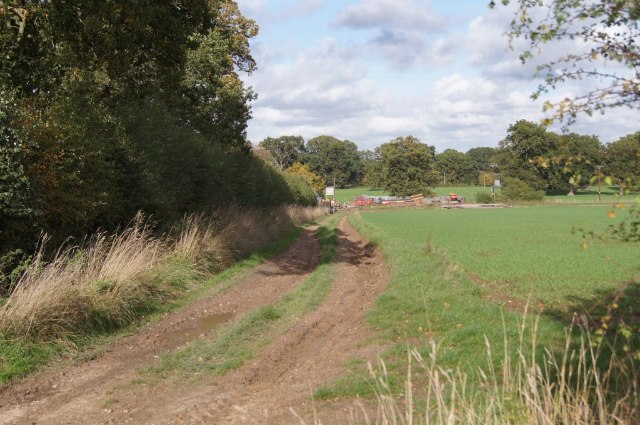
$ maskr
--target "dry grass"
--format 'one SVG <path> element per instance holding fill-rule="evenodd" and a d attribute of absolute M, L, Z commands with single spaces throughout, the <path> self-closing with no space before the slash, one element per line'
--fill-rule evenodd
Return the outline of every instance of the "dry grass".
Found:
<path fill-rule="evenodd" d="M 62 338 L 82 332 L 84 328 L 110 324 L 120 325 L 132 320 L 135 315 L 135 310 L 145 303 L 162 298 L 163 292 L 153 281 L 151 272 L 167 254 L 168 249 L 164 241 L 155 238 L 139 216 L 125 231 L 112 237 L 100 233 L 91 238 L 84 249 L 73 247 L 58 252 L 51 261 L 44 263 L 41 252 L 18 281 L 12 293 L 0 311 L 0 328 L 4 334 L 16 336 L 28 336 L 40 339 Z"/>
<path fill-rule="evenodd" d="M 410 350 L 404 395 L 394 394 L 391 389 L 385 364 L 381 360 L 376 368 L 369 366 L 377 394 L 377 412 L 373 414 L 361 405 L 353 411 L 354 423 L 389 425 L 437 424 L 442 425 L 496 425 L 500 424 L 545 425 L 632 425 L 640 423 L 640 391 L 637 373 L 629 359 L 611 358 L 606 367 L 595 368 L 600 356 L 600 347 L 592 341 L 588 333 L 584 333 L 577 347 L 572 343 L 573 339 L 568 335 L 564 353 L 558 356 L 546 351 L 541 355 L 534 354 L 538 351 L 534 329 L 530 340 L 524 341 L 524 325 L 521 329 L 517 360 L 512 363 L 509 353 L 509 341 L 505 340 L 503 358 L 499 363 L 487 342 L 488 367 L 479 370 L 477 377 L 471 377 L 458 370 L 445 369 L 438 364 L 438 345 L 432 340 L 430 354 L 426 359 L 416 350 Z M 615 390 L 616 383 L 625 382 L 622 389 Z M 499 364 L 497 371 L 493 364 Z"/>
<path fill-rule="evenodd" d="M 176 238 L 156 237 L 140 215 L 124 232 L 111 236 L 99 232 L 81 246 L 62 249 L 50 260 L 45 262 L 41 251 L 19 280 L 0 311 L 0 333 L 16 338 L 28 337 L 43 341 L 62 340 L 101 328 L 118 327 L 132 322 L 146 310 L 174 298 L 178 290 L 197 273 L 209 273 L 219 271 L 227 267 L 234 261 L 275 240 L 292 230 L 294 226 L 319 216 L 321 209 L 295 207 L 283 208 L 272 211 L 246 210 L 236 207 L 230 207 L 214 213 L 211 217 L 197 216 L 186 217 Z"/>

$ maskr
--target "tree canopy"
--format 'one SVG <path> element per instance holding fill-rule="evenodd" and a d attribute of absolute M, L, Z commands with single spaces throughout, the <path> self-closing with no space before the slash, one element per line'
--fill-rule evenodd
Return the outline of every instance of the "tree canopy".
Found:
<path fill-rule="evenodd" d="M 52 245 L 74 236 L 81 237 L 100 228 L 111 231 L 128 222 L 140 209 L 167 227 L 188 212 L 206 211 L 229 202 L 266 206 L 297 202 L 314 203 L 315 197 L 302 178 L 281 172 L 252 155 L 245 133 L 255 93 L 240 80 L 241 73 L 251 73 L 256 66 L 248 43 L 259 31 L 255 22 L 241 15 L 235 0 L 81 1 L 0 0 L 0 237 L 0 275 L 18 256 L 6 252 L 33 252 L 40 232 L 50 234 Z"/>
<path fill-rule="evenodd" d="M 259 143 L 259 147 L 269 152 L 276 164 L 281 169 L 285 169 L 291 167 L 293 164 L 302 160 L 305 150 L 305 144 L 304 139 L 300 136 L 281 136 L 277 138 L 273 138 L 269 137 L 263 140 Z"/>
<path fill-rule="evenodd" d="M 617 183 L 625 187 L 632 187 L 640 185 L 640 132 L 625 136 L 612 143 L 607 146 L 605 173 L 613 177 Z"/>
<path fill-rule="evenodd" d="M 552 111 L 552 116 L 546 119 L 546 125 L 556 119 L 570 123 L 574 122 L 578 113 L 583 112 L 588 114 L 614 107 L 625 106 L 637 109 L 640 105 L 640 15 L 640 3 L 635 0 L 601 0 L 597 1 L 579 0 L 502 0 L 503 4 L 515 3 L 517 7 L 515 16 L 511 23 L 510 37 L 512 42 L 517 39 L 525 39 L 529 45 L 519 55 L 523 62 L 531 61 L 543 51 L 550 52 L 543 45 L 553 42 L 569 42 L 572 46 L 558 51 L 564 52 L 537 67 L 545 77 L 532 97 L 537 98 L 564 83 L 575 80 L 588 80 L 591 84 L 583 91 L 556 103 L 546 102 L 543 109 Z M 492 0 L 488 5 L 493 8 L 496 2 Z"/>
<path fill-rule="evenodd" d="M 516 178 L 530 186 L 534 190 L 561 191 L 567 192 L 589 185 L 596 174 L 596 166 L 602 164 L 605 149 L 596 136 L 588 136 L 571 133 L 561 135 L 547 130 L 543 125 L 537 124 L 524 120 L 520 120 L 509 127 L 507 136 L 500 142 L 497 157 L 500 173 L 505 177 Z"/>
<path fill-rule="evenodd" d="M 338 139 L 332 136 L 326 136 L 322 135 L 308 140 L 306 144 L 306 149 L 305 162 L 314 173 L 322 177 L 327 184 L 332 185 L 334 180 L 337 186 L 342 187 L 351 186 L 357 184 L 361 179 L 363 171 L 357 145 L 351 141 Z"/>
<path fill-rule="evenodd" d="M 419 139 L 411 136 L 397 138 L 380 146 L 380 152 L 383 175 L 384 188 L 392 195 L 405 196 L 420 193 L 429 193 L 431 188 L 437 183 L 433 181 L 431 174 L 434 158 L 432 146 L 421 143 Z"/>
<path fill-rule="evenodd" d="M 435 168 L 441 173 L 443 184 L 473 184 L 477 180 L 478 174 L 477 169 L 469 156 L 454 149 L 447 149 L 440 153 L 435 155 Z"/>

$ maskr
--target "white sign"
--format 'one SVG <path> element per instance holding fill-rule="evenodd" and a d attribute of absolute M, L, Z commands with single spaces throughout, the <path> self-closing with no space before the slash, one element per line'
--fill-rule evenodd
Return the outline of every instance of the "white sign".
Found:
<path fill-rule="evenodd" d="M 498 179 L 497 178 L 494 182 L 494 187 L 501 187 L 501 181 Z"/>
<path fill-rule="evenodd" d="M 335 194 L 334 187 L 329 186 L 325 188 L 325 196 L 335 196 Z"/>

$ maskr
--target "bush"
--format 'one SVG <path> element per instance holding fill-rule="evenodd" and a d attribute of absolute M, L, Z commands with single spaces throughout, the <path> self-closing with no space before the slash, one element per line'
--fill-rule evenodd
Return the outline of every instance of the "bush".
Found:
<path fill-rule="evenodd" d="M 502 197 L 508 200 L 515 200 L 538 201 L 543 199 L 545 195 L 544 191 L 540 190 L 535 190 L 527 183 L 517 178 L 508 177 L 504 179 L 502 191 Z"/>
<path fill-rule="evenodd" d="M 490 204 L 494 202 L 493 196 L 492 193 L 484 191 L 480 191 L 482 192 L 477 192 L 475 199 L 477 203 L 484 204 Z"/>

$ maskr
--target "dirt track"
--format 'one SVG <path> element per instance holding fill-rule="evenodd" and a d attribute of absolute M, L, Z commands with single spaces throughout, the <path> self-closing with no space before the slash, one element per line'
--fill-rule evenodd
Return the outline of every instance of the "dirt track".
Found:
<path fill-rule="evenodd" d="M 374 360 L 379 347 L 365 344 L 375 336 L 363 324 L 363 317 L 382 290 L 387 279 L 387 270 L 381 255 L 362 239 L 343 219 L 340 225 L 337 264 L 337 278 L 329 295 L 319 308 L 303 317 L 250 361 L 221 377 L 209 377 L 195 385 L 162 383 L 143 388 L 131 384 L 142 366 L 155 364 L 158 354 L 172 352 L 195 338 L 215 337 L 215 333 L 200 327 L 206 317 L 232 322 L 259 306 L 273 303 L 302 283 L 318 262 L 320 250 L 312 229 L 307 230 L 287 252 L 238 279 L 227 291 L 199 301 L 177 312 L 165 316 L 160 321 L 114 343 L 105 353 L 93 360 L 71 366 L 54 368 L 0 390 L 0 423 L 75 424 L 129 423 L 164 424 L 194 423 L 211 424 L 299 424 L 291 408 L 309 424 L 314 422 L 310 394 L 318 386 L 329 382 L 344 372 L 344 361 L 353 358 Z M 328 404 L 316 404 L 320 421 L 326 424 L 341 422 L 347 413 Z"/>

